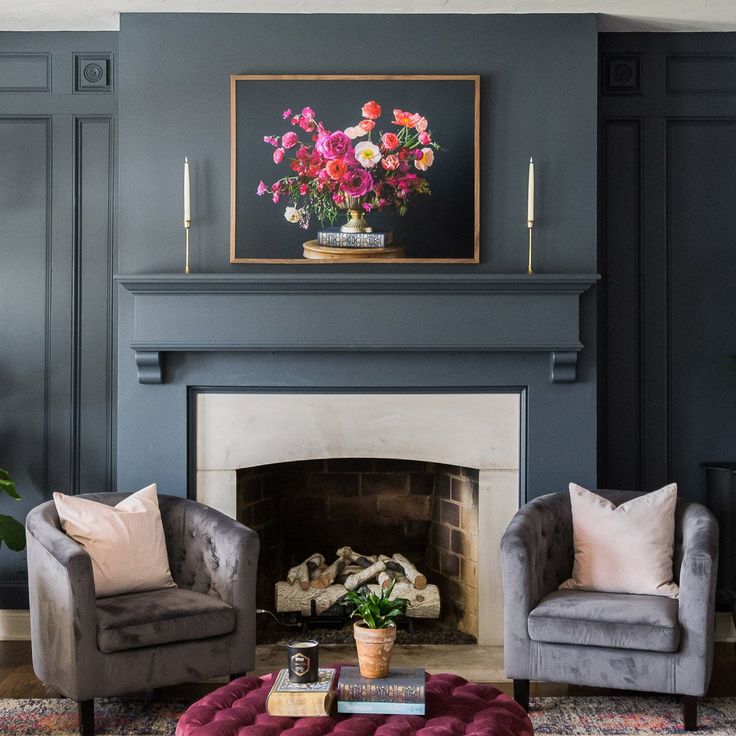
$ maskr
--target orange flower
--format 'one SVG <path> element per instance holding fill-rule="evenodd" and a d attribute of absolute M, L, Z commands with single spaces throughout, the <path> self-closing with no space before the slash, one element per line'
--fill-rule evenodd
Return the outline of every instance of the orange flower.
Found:
<path fill-rule="evenodd" d="M 400 143 L 398 136 L 395 133 L 389 132 L 382 135 L 382 144 L 386 150 L 391 150 L 395 149 L 399 147 Z"/>
<path fill-rule="evenodd" d="M 393 109 L 394 119 L 392 124 L 409 127 L 413 127 L 419 118 L 417 114 L 404 111 L 397 109 Z"/>
<path fill-rule="evenodd" d="M 329 176 L 333 179 L 337 180 L 342 178 L 347 171 L 347 166 L 342 160 L 338 159 L 328 160 L 325 168 Z"/>
<path fill-rule="evenodd" d="M 365 103 L 362 108 L 361 113 L 364 118 L 368 118 L 374 120 L 381 116 L 382 108 L 376 101 L 372 100 Z"/>
<path fill-rule="evenodd" d="M 358 123 L 358 127 L 367 132 L 370 132 L 375 126 L 375 121 L 368 119 L 364 119 Z"/>

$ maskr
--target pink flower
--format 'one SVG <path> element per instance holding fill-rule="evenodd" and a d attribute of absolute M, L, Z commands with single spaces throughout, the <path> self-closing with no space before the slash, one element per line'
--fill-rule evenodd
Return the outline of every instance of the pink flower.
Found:
<path fill-rule="evenodd" d="M 313 109 L 309 107 L 304 107 L 301 112 L 302 117 L 306 118 L 306 119 L 310 120 L 314 119 L 315 115 L 315 113 Z"/>
<path fill-rule="evenodd" d="M 333 201 L 338 205 L 343 203 L 344 201 L 344 197 L 341 193 L 337 192 L 332 195 L 332 197 Z"/>
<path fill-rule="evenodd" d="M 279 193 L 275 192 L 277 193 L 273 193 L 272 199 L 273 203 L 278 203 L 280 199 L 280 197 Z"/>
<path fill-rule="evenodd" d="M 278 146 L 278 138 L 273 136 L 264 136 L 263 140 L 264 140 L 265 143 L 268 143 L 274 146 Z"/>
<path fill-rule="evenodd" d="M 300 185 L 299 190 L 300 194 L 303 196 L 307 195 L 308 189 L 308 184 L 304 183 Z"/>
<path fill-rule="evenodd" d="M 363 203 L 363 207 L 364 211 L 369 212 L 373 209 L 372 205 L 368 203 Z"/>
<path fill-rule="evenodd" d="M 346 174 L 342 182 L 342 188 L 345 193 L 352 197 L 361 197 L 368 193 L 372 189 L 374 184 L 373 179 L 370 173 L 364 169 L 354 169 Z"/>
<path fill-rule="evenodd" d="M 415 129 L 420 133 L 425 132 L 428 126 L 428 122 L 426 118 L 415 114 L 416 119 L 414 125 Z"/>
<path fill-rule="evenodd" d="M 400 165 L 400 161 L 398 157 L 394 154 L 390 154 L 382 158 L 381 163 L 384 169 L 393 171 L 397 169 Z"/>
<path fill-rule="evenodd" d="M 425 132 L 421 132 L 418 137 L 419 142 L 423 145 L 428 145 L 431 141 L 431 137 L 429 133 Z"/>
<path fill-rule="evenodd" d="M 375 127 L 375 123 L 373 120 L 365 119 L 358 123 L 358 127 L 367 132 L 370 132 Z"/>
<path fill-rule="evenodd" d="M 357 125 L 358 126 L 351 126 L 345 129 L 345 134 L 352 140 L 367 135 L 368 131 L 361 126 Z"/>
<path fill-rule="evenodd" d="M 276 164 L 280 164 L 283 160 L 285 153 L 284 148 L 279 147 L 274 150 L 273 155 L 273 159 Z"/>
<path fill-rule="evenodd" d="M 262 180 L 259 183 L 257 190 L 257 194 L 258 196 L 262 196 L 264 194 L 269 192 L 268 188 Z"/>
<path fill-rule="evenodd" d="M 390 132 L 382 134 L 382 143 L 384 148 L 388 150 L 392 150 L 397 148 L 400 143 L 398 136 L 394 133 Z"/>
<path fill-rule="evenodd" d="M 374 120 L 381 116 L 382 108 L 376 101 L 372 100 L 365 103 L 362 108 L 361 113 L 364 118 L 369 118 Z"/>
<path fill-rule="evenodd" d="M 291 130 L 283 135 L 282 140 L 282 145 L 285 149 L 289 149 L 293 147 L 298 141 L 298 135 Z"/>
<path fill-rule="evenodd" d="M 340 131 L 319 136 L 315 145 L 316 150 L 327 159 L 345 158 L 351 146 L 350 140 L 344 132 Z"/>
<path fill-rule="evenodd" d="M 282 114 L 282 118 L 285 119 L 289 118 L 292 114 L 292 112 L 290 108 L 288 108 L 284 110 Z"/>

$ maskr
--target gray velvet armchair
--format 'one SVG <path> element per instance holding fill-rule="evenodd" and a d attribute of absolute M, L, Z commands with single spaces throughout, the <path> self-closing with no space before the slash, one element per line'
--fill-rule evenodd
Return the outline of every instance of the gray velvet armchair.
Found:
<path fill-rule="evenodd" d="M 63 532 L 53 501 L 32 509 L 26 520 L 33 666 L 37 676 L 48 685 L 79 704 L 80 732 L 85 736 L 94 734 L 93 698 L 118 695 L 224 675 L 236 676 L 255 667 L 255 584 L 259 545 L 255 532 L 216 511 L 190 500 L 162 495 L 159 500 L 171 573 L 178 587 L 96 599 L 90 558 L 85 550 Z M 89 499 L 115 505 L 128 494 L 107 493 L 85 495 Z"/>
<path fill-rule="evenodd" d="M 501 544 L 505 601 L 505 667 L 507 676 L 514 680 L 514 698 L 528 709 L 530 680 L 676 694 L 683 696 L 683 718 L 686 730 L 697 729 L 697 698 L 705 694 L 712 672 L 715 611 L 714 605 L 718 547 L 718 525 L 712 514 L 701 504 L 677 500 L 674 575 L 681 589 L 678 600 L 659 596 L 558 590 L 559 584 L 571 576 L 574 556 L 571 507 L 568 493 L 556 493 L 536 498 L 517 512 L 503 536 Z M 595 491 L 618 505 L 640 494 L 621 491 Z"/>

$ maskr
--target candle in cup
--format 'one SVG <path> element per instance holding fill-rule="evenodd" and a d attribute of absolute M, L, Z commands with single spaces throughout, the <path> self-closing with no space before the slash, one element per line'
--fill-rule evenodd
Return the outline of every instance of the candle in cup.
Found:
<path fill-rule="evenodd" d="M 296 640 L 288 644 L 288 663 L 289 681 L 299 683 L 312 683 L 318 681 L 319 671 L 319 643 L 314 640 Z"/>

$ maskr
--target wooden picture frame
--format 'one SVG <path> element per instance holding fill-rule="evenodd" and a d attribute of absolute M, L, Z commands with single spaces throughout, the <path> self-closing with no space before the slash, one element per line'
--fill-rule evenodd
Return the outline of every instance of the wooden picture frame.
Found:
<path fill-rule="evenodd" d="M 235 74 L 230 77 L 231 130 L 230 151 L 230 263 L 266 264 L 389 263 L 457 263 L 478 264 L 480 258 L 480 75 L 259 75 Z M 428 177 L 433 191 L 437 180 L 440 195 L 415 197 L 397 229 L 404 227 L 404 239 L 411 241 L 413 233 L 443 233 L 438 239 L 418 236 L 406 248 L 417 256 L 364 258 L 358 253 L 334 256 L 326 260 L 313 260 L 302 256 L 300 242 L 309 239 L 309 233 L 292 224 L 295 239 L 302 238 L 296 246 L 290 241 L 282 246 L 282 241 L 291 237 L 284 230 L 285 220 L 267 197 L 255 198 L 256 182 L 288 173 L 271 162 L 269 170 L 258 145 L 271 157 L 273 150 L 262 142 L 265 134 L 281 134 L 291 128 L 288 120 L 282 120 L 281 111 L 300 98 L 296 91 L 309 90 L 302 99 L 308 98 L 320 119 L 319 103 L 337 105 L 349 91 L 354 98 L 364 91 L 365 101 L 378 98 L 378 93 L 393 89 L 400 93 L 393 98 L 384 93 L 386 107 L 409 99 L 406 109 L 419 110 L 432 121 L 432 104 L 436 119 L 444 116 L 455 123 L 446 125 L 444 130 L 433 129 L 442 148 Z M 255 236 L 257 248 L 238 227 L 241 220 Z M 360 105 L 350 104 L 349 118 L 360 117 Z M 260 156 L 260 164 L 246 165 L 251 156 Z M 418 202 L 423 209 L 411 221 Z M 440 167 L 435 164 L 445 155 L 448 160 Z M 457 123 L 457 119 L 472 126 L 472 131 Z M 408 107 L 415 98 L 426 102 Z M 267 216 L 265 205 L 270 205 L 273 211 Z M 277 250 L 273 257 L 263 249 Z M 459 163 L 453 168 L 451 155 Z M 323 99 L 314 99 L 321 91 Z M 381 211 L 378 217 L 389 217 Z M 433 200 L 430 204 L 419 200 Z"/>

